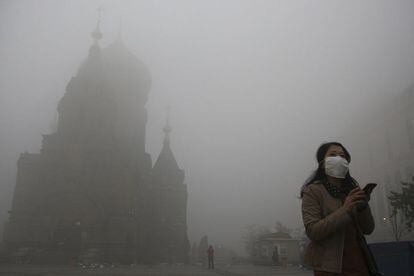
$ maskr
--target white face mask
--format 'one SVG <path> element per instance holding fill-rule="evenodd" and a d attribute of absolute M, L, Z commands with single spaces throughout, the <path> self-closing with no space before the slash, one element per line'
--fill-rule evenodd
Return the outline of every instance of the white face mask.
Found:
<path fill-rule="evenodd" d="M 325 169 L 325 173 L 331 177 L 340 178 L 344 179 L 349 169 L 349 165 L 348 161 L 344 158 L 340 156 L 329 156 L 331 157 L 326 157 L 324 161 Z"/>

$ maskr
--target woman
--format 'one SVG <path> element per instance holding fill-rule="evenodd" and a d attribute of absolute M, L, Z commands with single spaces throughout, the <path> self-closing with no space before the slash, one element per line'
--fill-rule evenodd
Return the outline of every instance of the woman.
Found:
<path fill-rule="evenodd" d="M 369 275 L 376 272 L 376 266 L 364 239 L 363 235 L 372 233 L 374 229 L 374 221 L 367 201 L 367 195 L 359 187 L 358 183 L 350 175 L 348 168 L 351 157 L 349 153 L 342 144 L 335 142 L 321 144 L 316 155 L 319 167 L 304 185 L 301 192 L 302 202 L 302 216 L 307 235 L 311 241 L 305 253 L 305 262 L 312 267 L 316 276 L 331 275 Z"/>

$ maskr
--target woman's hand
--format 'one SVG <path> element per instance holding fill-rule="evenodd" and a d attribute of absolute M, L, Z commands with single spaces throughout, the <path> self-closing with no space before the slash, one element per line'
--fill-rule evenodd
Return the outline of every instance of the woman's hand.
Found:
<path fill-rule="evenodd" d="M 350 211 L 356 206 L 363 208 L 366 206 L 367 202 L 367 200 L 365 192 L 358 187 L 350 191 L 350 192 L 346 198 L 345 199 L 343 206 L 344 206 Z"/>

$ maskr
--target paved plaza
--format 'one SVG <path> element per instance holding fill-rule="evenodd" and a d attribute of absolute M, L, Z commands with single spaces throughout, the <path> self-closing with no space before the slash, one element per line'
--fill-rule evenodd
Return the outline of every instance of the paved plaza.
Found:
<path fill-rule="evenodd" d="M 298 268 L 294 267 L 289 268 L 271 267 L 247 265 L 217 266 L 215 270 L 209 270 L 206 268 L 198 266 L 188 266 L 184 265 L 178 266 L 170 265 L 142 266 L 130 267 L 126 266 L 110 268 L 88 268 L 61 266 L 18 265 L 2 265 L 0 268 L 0 276 L 62 276 L 92 275 L 113 276 L 170 276 L 212 276 L 216 275 L 237 276 L 254 275 L 263 276 L 277 275 L 284 276 L 309 276 L 313 274 L 309 271 L 304 271 Z"/>

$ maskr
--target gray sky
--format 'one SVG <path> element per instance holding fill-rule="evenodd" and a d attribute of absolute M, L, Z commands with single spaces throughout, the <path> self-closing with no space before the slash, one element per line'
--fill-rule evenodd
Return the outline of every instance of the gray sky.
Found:
<path fill-rule="evenodd" d="M 414 80 L 414 1 L 319 1 L 233 0 L 177 1 L 1 1 L 0 8 L 0 219 L 4 220 L 12 195 L 18 155 L 23 151 L 39 152 L 42 134 L 50 133 L 56 118 L 56 107 L 70 78 L 75 75 L 91 44 L 90 33 L 95 26 L 97 17 L 96 8 L 101 4 L 105 10 L 102 15 L 103 47 L 114 40 L 121 16 L 124 41 L 129 49 L 150 68 L 153 83 L 148 104 L 147 150 L 155 161 L 162 144 L 166 105 L 171 105 L 172 144 L 177 160 L 186 173 L 189 195 L 188 218 L 190 240 L 198 242 L 202 234 L 208 234 L 211 243 L 224 243 L 238 248 L 243 226 L 253 223 L 273 225 L 277 219 L 290 227 L 301 226 L 300 203 L 297 197 L 301 184 L 315 166 L 313 154 L 320 142 L 341 138 L 344 132 L 352 131 L 352 125 L 368 112 L 399 93 Z"/>

